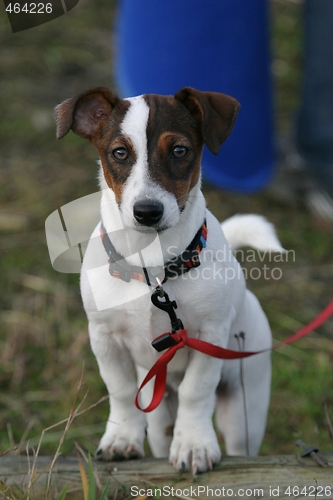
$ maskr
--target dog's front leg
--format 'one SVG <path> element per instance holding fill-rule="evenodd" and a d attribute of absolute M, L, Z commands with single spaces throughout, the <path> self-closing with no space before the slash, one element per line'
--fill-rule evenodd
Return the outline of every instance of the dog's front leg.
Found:
<path fill-rule="evenodd" d="M 118 343 L 111 334 L 104 331 L 104 327 L 100 324 L 89 323 L 89 330 L 92 349 L 96 357 L 99 367 L 101 376 L 105 383 L 110 397 L 110 413 L 105 432 L 99 444 L 97 455 L 101 458 L 107 460 L 113 460 L 139 458 L 144 456 L 143 443 L 145 436 L 146 422 L 145 415 L 135 407 L 134 401 L 137 389 L 135 369 L 129 351 Z"/>
<path fill-rule="evenodd" d="M 223 361 L 198 352 L 193 352 L 183 380 L 178 389 L 179 401 L 178 411 L 169 458 L 171 463 L 179 470 L 192 470 L 193 474 L 211 469 L 213 465 L 220 460 L 221 454 L 216 435 L 213 427 L 212 420 L 215 404 L 215 391 L 220 379 L 221 370 Z"/>
<path fill-rule="evenodd" d="M 152 411 L 147 413 L 146 415 L 148 427 L 147 428 L 147 437 L 151 451 L 154 457 L 159 458 L 168 457 L 171 441 L 171 431 L 174 425 L 177 408 L 177 404 L 178 400 L 176 392 L 169 387 L 167 387 L 167 391 L 158 407 Z M 152 380 L 141 390 L 140 399 L 140 403 L 142 407 L 147 407 L 151 401 L 153 389 L 154 380 Z M 137 367 L 139 386 L 143 380 L 149 371 L 139 366 Z"/>

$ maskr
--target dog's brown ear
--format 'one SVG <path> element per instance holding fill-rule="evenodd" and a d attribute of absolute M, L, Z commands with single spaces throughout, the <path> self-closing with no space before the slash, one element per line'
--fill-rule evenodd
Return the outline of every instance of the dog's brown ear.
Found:
<path fill-rule="evenodd" d="M 205 144 L 213 154 L 217 155 L 222 144 L 232 131 L 240 106 L 239 102 L 235 99 L 225 94 L 214 92 L 203 92 L 189 87 L 185 87 L 175 94 L 175 98 L 183 103 L 197 121 L 201 129 L 202 137 Z"/>
<path fill-rule="evenodd" d="M 72 129 L 75 134 L 92 141 L 95 135 L 99 133 L 107 122 L 113 109 L 120 100 L 116 95 L 112 93 L 109 89 L 101 87 L 95 87 L 84 92 L 75 97 L 69 99 L 58 105 L 55 109 L 55 115 L 57 126 L 57 138 L 61 139 Z"/>

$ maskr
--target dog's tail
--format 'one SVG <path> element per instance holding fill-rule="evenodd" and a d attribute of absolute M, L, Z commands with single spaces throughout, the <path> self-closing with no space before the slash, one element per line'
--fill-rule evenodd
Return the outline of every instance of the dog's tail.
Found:
<path fill-rule="evenodd" d="M 260 251 L 285 252 L 278 239 L 273 225 L 267 221 L 264 217 L 257 215 L 250 214 L 246 215 L 236 215 L 228 219 L 221 224 L 222 229 L 228 242 L 233 250 L 246 246 L 252 247 Z"/>

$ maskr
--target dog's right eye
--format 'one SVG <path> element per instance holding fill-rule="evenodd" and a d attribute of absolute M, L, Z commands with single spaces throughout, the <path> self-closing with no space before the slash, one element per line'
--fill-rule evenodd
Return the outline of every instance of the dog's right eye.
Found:
<path fill-rule="evenodd" d="M 175 159 L 181 159 L 185 158 L 188 152 L 188 150 L 186 147 L 179 145 L 177 145 L 173 148 L 172 155 Z"/>
<path fill-rule="evenodd" d="M 127 160 L 129 155 L 127 149 L 123 147 L 121 147 L 114 149 L 112 152 L 112 156 L 118 161 L 125 161 Z"/>

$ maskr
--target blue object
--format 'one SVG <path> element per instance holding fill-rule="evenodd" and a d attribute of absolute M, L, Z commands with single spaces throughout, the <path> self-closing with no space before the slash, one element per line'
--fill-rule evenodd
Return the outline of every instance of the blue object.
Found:
<path fill-rule="evenodd" d="M 174 94 L 182 87 L 189 86 L 199 89 L 226 93 L 238 99 L 242 106 L 233 131 L 216 157 L 205 148 L 203 159 L 203 178 L 216 186 L 244 192 L 250 192 L 264 187 L 272 177 L 274 165 L 272 90 L 270 72 L 270 55 L 268 7 L 267 0 L 170 0 L 151 1 L 147 0 L 121 0 L 119 8 L 115 73 L 120 93 L 125 97 L 147 93 Z"/>

